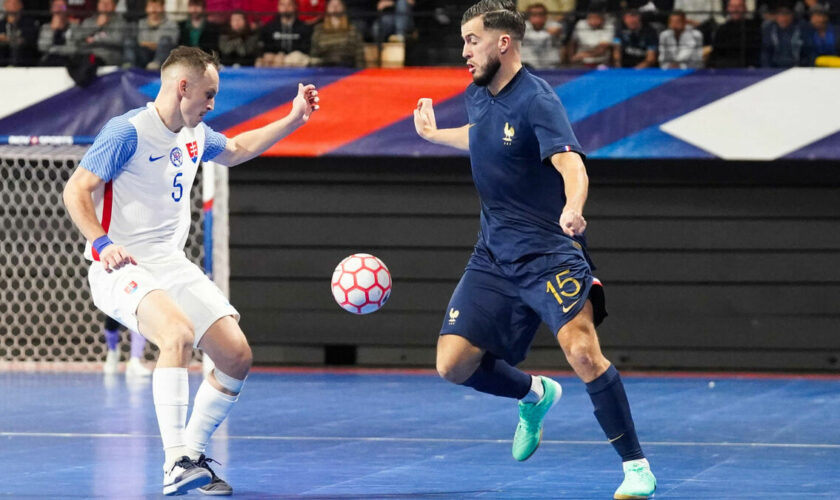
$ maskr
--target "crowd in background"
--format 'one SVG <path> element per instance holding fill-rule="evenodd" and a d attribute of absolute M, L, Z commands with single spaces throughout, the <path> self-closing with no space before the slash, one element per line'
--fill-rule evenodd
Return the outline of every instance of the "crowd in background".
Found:
<path fill-rule="evenodd" d="M 332 66 L 365 67 L 364 44 L 390 41 L 432 45 L 434 40 L 420 37 L 414 21 L 421 6 L 410 0 L 4 0 L 0 21 L 0 66 L 68 65 L 80 57 L 95 60 L 97 64 L 157 69 L 173 46 L 188 45 L 218 52 L 224 65 L 275 67 Z M 520 0 L 518 6 L 525 16 L 527 28 L 522 46 L 523 63 L 537 69 L 564 67 L 682 68 L 785 67 L 813 65 L 819 56 L 840 56 L 840 0 L 539 0 Z"/>
<path fill-rule="evenodd" d="M 759 0 L 672 0 L 665 2 L 639 0 L 625 4 L 623 9 L 612 11 L 607 3 L 588 2 L 587 11 L 579 15 L 562 15 L 565 0 L 536 3 L 532 0 L 519 7 L 525 12 L 527 29 L 523 43 L 523 62 L 535 68 L 551 68 L 566 65 L 604 68 L 608 67 L 637 68 L 660 67 L 664 69 L 710 68 L 813 66 L 819 56 L 840 56 L 840 30 L 837 23 L 840 17 L 840 0 L 778 0 L 763 3 Z"/>
<path fill-rule="evenodd" d="M 158 69 L 172 48 L 178 45 L 198 46 L 208 51 L 218 51 L 223 65 L 290 66 L 296 67 L 315 65 L 361 67 L 365 66 L 364 47 L 365 42 L 402 41 L 413 31 L 411 11 L 415 0 L 236 0 L 4 0 L 0 19 L 0 66 L 68 65 L 76 58 L 94 58 L 97 64 Z"/>

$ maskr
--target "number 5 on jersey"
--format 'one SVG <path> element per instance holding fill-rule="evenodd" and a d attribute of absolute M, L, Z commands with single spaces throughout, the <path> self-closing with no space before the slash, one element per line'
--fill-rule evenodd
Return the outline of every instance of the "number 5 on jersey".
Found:
<path fill-rule="evenodd" d="M 581 289 L 581 286 L 578 280 L 570 276 L 565 278 L 562 277 L 570 273 L 570 270 L 566 270 L 559 273 L 555 276 L 557 287 L 555 288 L 554 283 L 550 280 L 546 282 L 546 293 L 551 293 L 555 298 L 562 309 L 564 314 L 568 312 L 580 299 L 579 298 L 567 305 L 564 305 L 563 297 L 568 298 L 572 298 L 577 297 Z M 566 291 L 566 287 L 570 282 L 575 288 L 571 291 Z"/>
<path fill-rule="evenodd" d="M 183 187 L 181 183 L 180 184 L 179 179 L 182 175 L 182 171 L 175 174 L 173 181 L 173 187 L 178 191 L 173 191 L 171 194 L 172 199 L 176 202 L 180 201 L 183 195 Z"/>

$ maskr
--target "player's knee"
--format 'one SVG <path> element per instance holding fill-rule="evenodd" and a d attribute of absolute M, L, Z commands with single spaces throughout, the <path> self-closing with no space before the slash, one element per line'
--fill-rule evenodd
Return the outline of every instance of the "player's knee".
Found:
<path fill-rule="evenodd" d="M 474 369 L 470 370 L 464 364 L 452 359 L 444 359 L 438 357 L 436 365 L 437 372 L 441 378 L 455 384 L 461 384 L 469 378 Z"/>
<path fill-rule="evenodd" d="M 240 374 L 243 378 L 249 371 L 253 361 L 253 356 L 252 351 L 247 341 L 243 341 L 237 349 L 233 362 L 236 373 Z"/>
<path fill-rule="evenodd" d="M 192 349 L 194 341 L 194 331 L 192 323 L 187 319 L 177 319 L 169 323 L 165 332 L 162 336 L 159 348 L 165 351 L 170 351 L 181 352 Z"/>
<path fill-rule="evenodd" d="M 597 357 L 589 344 L 584 342 L 578 342 L 572 344 L 567 350 L 566 356 L 568 361 L 577 372 L 589 372 L 596 368 L 597 364 Z"/>
<path fill-rule="evenodd" d="M 224 354 L 216 359 L 211 357 L 216 363 L 217 367 L 225 373 L 237 379 L 244 379 L 249 372 L 253 361 L 253 357 L 252 350 L 244 337 L 240 340 L 232 343 L 226 347 Z"/>

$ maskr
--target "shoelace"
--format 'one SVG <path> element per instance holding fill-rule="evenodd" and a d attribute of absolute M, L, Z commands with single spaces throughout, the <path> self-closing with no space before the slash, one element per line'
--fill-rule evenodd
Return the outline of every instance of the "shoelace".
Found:
<path fill-rule="evenodd" d="M 210 461 L 217 464 L 222 465 L 221 463 L 214 459 L 201 455 L 197 463 L 198 466 L 207 469 L 211 474 L 214 481 L 217 477 L 215 473 L 209 465 Z"/>
<path fill-rule="evenodd" d="M 175 468 L 179 466 L 184 469 L 188 469 L 194 467 L 196 464 L 187 457 L 183 457 L 174 463 L 169 471 L 169 474 L 173 472 Z"/>

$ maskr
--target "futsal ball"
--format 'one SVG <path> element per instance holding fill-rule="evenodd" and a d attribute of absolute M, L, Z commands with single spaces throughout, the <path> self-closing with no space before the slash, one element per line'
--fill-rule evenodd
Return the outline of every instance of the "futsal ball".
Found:
<path fill-rule="evenodd" d="M 366 314 L 374 312 L 381 308 L 389 298 L 392 287 L 391 276 L 389 270 L 381 260 L 371 254 L 359 253 L 348 256 L 337 265 L 332 276 L 331 286 L 334 299 L 343 309 L 354 314 Z"/>

